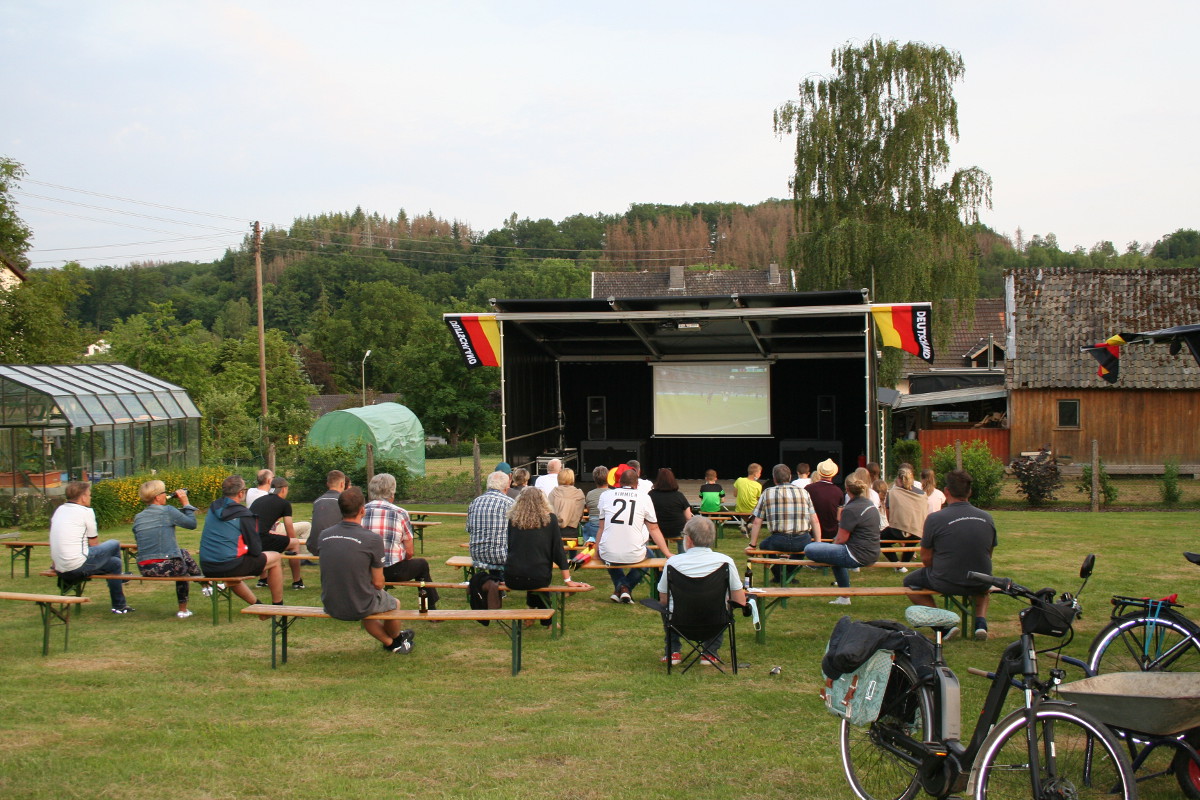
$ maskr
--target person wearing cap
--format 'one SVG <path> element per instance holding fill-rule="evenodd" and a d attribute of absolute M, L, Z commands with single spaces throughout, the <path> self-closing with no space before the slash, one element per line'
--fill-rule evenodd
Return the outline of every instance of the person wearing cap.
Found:
<path fill-rule="evenodd" d="M 144 577 L 201 576 L 201 569 L 187 550 L 179 547 L 175 530 L 177 526 L 192 530 L 197 527 L 196 509 L 188 500 L 187 489 L 180 489 L 168 494 L 163 481 L 154 479 L 140 485 L 139 495 L 146 508 L 134 517 L 132 527 L 138 550 L 138 569 Z M 184 620 L 194 614 L 188 609 L 189 581 L 177 581 L 175 585 L 178 605 L 177 617 Z M 177 498 L 183 507 L 177 508 L 166 503 L 171 496 Z"/>
<path fill-rule="evenodd" d="M 809 494 L 819 522 L 819 529 L 813 541 L 822 542 L 821 532 L 834 532 L 838 530 L 838 521 L 843 500 L 843 492 L 831 481 L 838 471 L 838 465 L 831 459 L 826 459 L 817 465 L 816 479 L 803 488 Z"/>
<path fill-rule="evenodd" d="M 272 479 L 270 493 L 260 497 L 249 506 L 249 511 L 258 518 L 258 528 L 263 550 L 284 553 L 296 553 L 310 530 L 309 523 L 300 522 L 294 523 L 292 517 L 292 505 L 286 500 L 289 490 L 288 480 L 280 475 Z M 301 565 L 299 559 L 291 559 L 289 563 L 293 580 L 291 589 L 301 590 L 306 588 L 301 575 Z M 265 574 L 258 583 L 259 588 L 268 586 Z"/>

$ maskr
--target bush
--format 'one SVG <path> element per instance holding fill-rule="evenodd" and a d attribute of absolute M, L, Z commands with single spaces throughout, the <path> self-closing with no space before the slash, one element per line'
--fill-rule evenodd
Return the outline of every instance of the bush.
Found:
<path fill-rule="evenodd" d="M 143 482 L 156 478 L 163 481 L 168 491 L 183 488 L 189 488 L 189 501 L 199 509 L 204 509 L 221 495 L 221 483 L 231 472 L 220 466 L 203 466 L 194 468 L 170 469 L 99 481 L 92 488 L 92 506 L 96 514 L 98 526 L 102 528 L 129 523 L 146 505 L 140 500 L 138 489 Z"/>
<path fill-rule="evenodd" d="M 360 451 L 342 446 L 326 447 L 306 446 L 297 449 L 293 467 L 288 475 L 291 499 L 300 502 L 310 502 L 326 491 L 326 475 L 334 469 L 343 471 L 353 485 L 359 486 L 366 492 L 367 479 L 365 465 L 359 467 Z M 406 465 L 401 462 L 376 458 L 375 463 L 375 473 L 389 473 L 395 476 L 397 484 L 396 499 L 406 498 L 408 485 L 411 481 Z"/>
<path fill-rule="evenodd" d="M 21 530 L 32 530 L 45 531 L 49 526 L 50 519 L 54 512 L 65 500 L 62 496 L 52 497 L 36 493 L 18 494 L 5 498 L 0 504 L 0 528 L 19 526 Z"/>
<path fill-rule="evenodd" d="M 1118 499 L 1118 491 L 1104 467 L 1104 462 L 1099 461 L 1099 485 L 1102 503 L 1109 506 Z M 1090 464 L 1083 467 L 1081 478 L 1077 486 L 1078 490 L 1090 498 L 1092 489 L 1092 470 Z"/>
<path fill-rule="evenodd" d="M 1004 474 L 1004 464 L 992 454 L 986 442 L 979 440 L 974 440 L 963 445 L 963 468 L 972 476 L 973 482 L 972 503 L 978 507 L 992 506 L 1000 496 Z M 955 448 L 951 445 L 935 450 L 932 458 L 933 468 L 940 477 L 956 468 Z"/>
<path fill-rule="evenodd" d="M 458 445 L 444 444 L 428 445 L 425 450 L 427 459 L 438 459 L 460 457 L 471 457 L 473 453 L 473 441 L 461 441 Z M 480 441 L 480 456 L 500 456 L 502 452 L 501 442 L 486 442 Z"/>
<path fill-rule="evenodd" d="M 447 476 L 416 478 L 410 482 L 405 500 L 425 504 L 448 503 L 467 503 L 477 495 L 477 490 L 471 473 L 461 473 Z"/>
<path fill-rule="evenodd" d="M 888 465 L 888 478 L 893 480 L 901 462 L 913 465 L 915 472 L 919 475 L 922 462 L 922 449 L 919 440 L 913 439 L 897 439 L 893 443 Z"/>
<path fill-rule="evenodd" d="M 1010 466 L 1018 482 L 1018 492 L 1024 495 L 1031 506 L 1039 506 L 1056 499 L 1056 490 L 1062 487 L 1063 481 L 1057 462 L 1045 449 L 1036 456 L 1019 458 L 1012 461 Z"/>
<path fill-rule="evenodd" d="M 1172 459 L 1164 463 L 1164 471 L 1160 483 L 1160 492 L 1163 503 L 1167 506 L 1173 506 L 1179 503 L 1182 498 L 1182 491 L 1179 484 L 1179 461 Z"/>

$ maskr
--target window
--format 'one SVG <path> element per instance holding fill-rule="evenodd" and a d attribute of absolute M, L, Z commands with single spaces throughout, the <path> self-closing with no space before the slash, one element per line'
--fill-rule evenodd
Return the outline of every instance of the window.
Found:
<path fill-rule="evenodd" d="M 1057 427 L 1064 428 L 1080 428 L 1080 415 L 1079 400 L 1073 399 L 1071 400 L 1061 400 L 1057 401 L 1058 413 Z"/>

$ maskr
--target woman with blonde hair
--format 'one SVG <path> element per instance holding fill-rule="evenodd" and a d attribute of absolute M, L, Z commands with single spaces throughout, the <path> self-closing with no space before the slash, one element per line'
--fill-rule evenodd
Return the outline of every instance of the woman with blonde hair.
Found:
<path fill-rule="evenodd" d="M 197 526 L 196 508 L 189 503 L 186 488 L 167 493 L 164 481 L 154 479 L 141 484 L 138 496 L 147 507 L 133 518 L 133 532 L 138 548 L 138 567 L 141 574 L 147 577 L 177 577 L 200 576 L 201 570 L 187 549 L 180 548 L 176 538 L 176 526 L 194 530 Z M 188 609 L 189 581 L 176 581 L 176 588 L 178 608 L 176 616 L 181 619 L 190 618 L 194 613 Z M 178 499 L 182 507 L 178 509 L 166 503 L 172 497 Z M 212 592 L 206 582 L 204 588 L 207 594 Z"/>
<path fill-rule="evenodd" d="M 549 504 L 559 521 L 561 536 L 565 538 L 577 538 L 578 528 L 585 506 L 586 500 L 584 493 L 575 485 L 575 472 L 569 468 L 562 468 L 557 475 L 558 484 L 548 495 Z"/>
<path fill-rule="evenodd" d="M 527 590 L 527 606 L 531 608 L 547 608 L 543 595 L 528 590 L 544 588 L 551 584 L 553 567 L 559 567 L 565 586 L 588 586 L 571 579 L 557 517 L 551 509 L 545 494 L 535 487 L 527 486 L 520 494 L 508 513 L 508 554 L 505 571 L 505 582 L 509 589 Z M 551 622 L 547 620 L 541 623 L 548 628 Z"/>
<path fill-rule="evenodd" d="M 898 469 L 895 481 L 887 496 L 886 512 L 889 526 L 884 532 L 884 538 L 902 541 L 906 545 L 919 541 L 923 532 L 925 519 L 928 513 L 928 497 L 922 492 L 914 488 L 914 470 L 909 464 L 902 464 Z M 887 560 L 906 562 L 912 560 L 912 552 L 898 554 L 889 552 L 885 554 Z M 902 573 L 908 572 L 907 567 L 900 566 L 895 571 Z"/>
<path fill-rule="evenodd" d="M 867 482 L 852 474 L 845 479 L 845 487 L 852 500 L 844 506 L 839 520 L 837 533 L 832 542 L 812 542 L 805 547 L 805 556 L 813 561 L 832 566 L 836 585 L 844 588 L 850 586 L 849 569 L 878 561 L 880 553 L 880 530 L 878 510 L 866 496 L 868 489 Z M 848 605 L 852 602 L 846 595 L 834 599 L 831 604 Z"/>

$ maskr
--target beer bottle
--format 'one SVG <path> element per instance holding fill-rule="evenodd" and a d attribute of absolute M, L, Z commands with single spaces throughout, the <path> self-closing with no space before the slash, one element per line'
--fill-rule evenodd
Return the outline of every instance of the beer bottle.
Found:
<path fill-rule="evenodd" d="M 424 582 L 423 580 L 419 582 L 418 591 L 418 609 L 419 613 L 427 613 L 429 610 L 429 594 Z"/>

